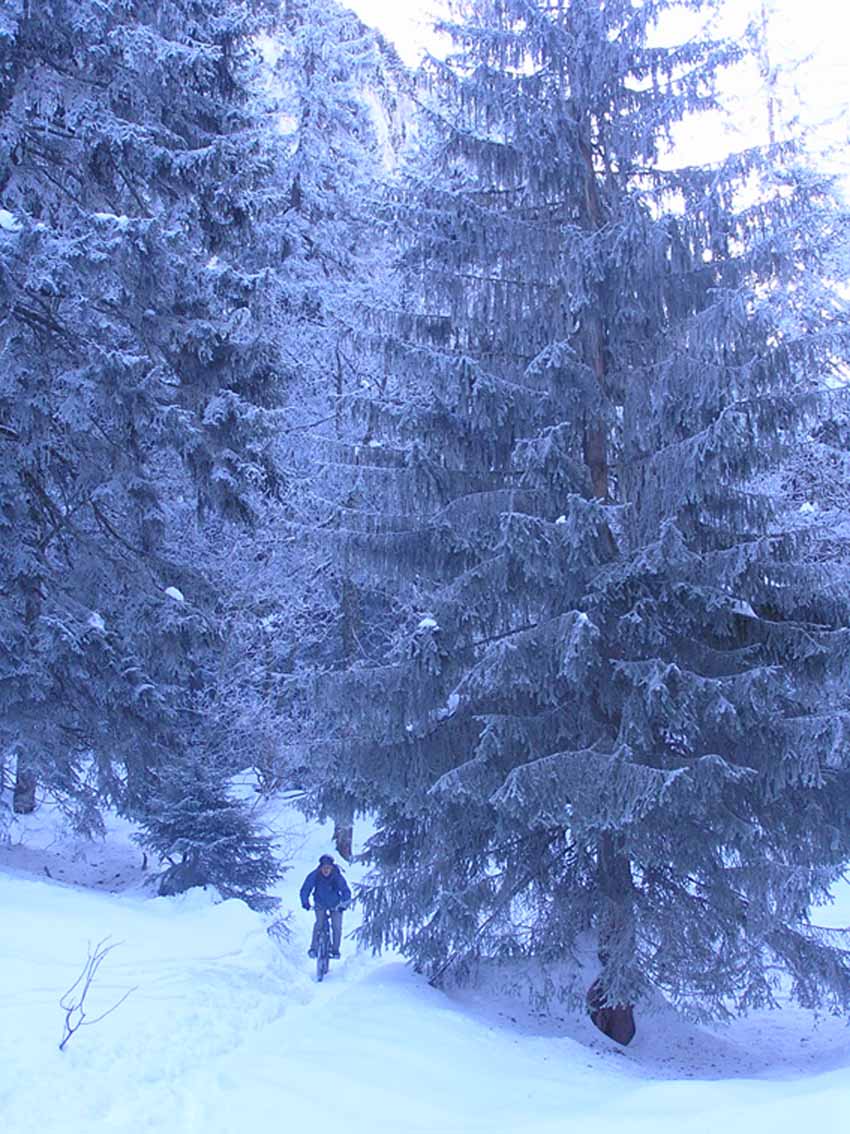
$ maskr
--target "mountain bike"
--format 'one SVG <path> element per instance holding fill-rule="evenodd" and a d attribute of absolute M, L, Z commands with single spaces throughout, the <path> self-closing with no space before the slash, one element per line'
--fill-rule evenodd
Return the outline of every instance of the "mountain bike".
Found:
<path fill-rule="evenodd" d="M 324 976 L 329 970 L 331 946 L 331 911 L 326 909 L 322 918 L 317 938 L 316 953 L 316 971 L 317 981 L 321 982 Z"/>
<path fill-rule="evenodd" d="M 316 954 L 316 971 L 317 981 L 321 982 L 324 976 L 329 970 L 329 965 L 331 957 L 331 913 L 338 911 L 342 912 L 349 908 L 350 903 L 342 902 L 336 907 L 326 909 L 320 923 L 319 931 L 317 935 Z"/>

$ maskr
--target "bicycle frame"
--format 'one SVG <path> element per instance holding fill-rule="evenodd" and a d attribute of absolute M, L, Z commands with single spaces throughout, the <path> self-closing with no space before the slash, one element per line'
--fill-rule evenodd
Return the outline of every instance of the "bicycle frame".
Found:
<path fill-rule="evenodd" d="M 318 982 L 322 981 L 324 976 L 329 970 L 331 946 L 331 913 L 330 909 L 325 909 L 321 922 L 317 940 L 316 973 Z"/>

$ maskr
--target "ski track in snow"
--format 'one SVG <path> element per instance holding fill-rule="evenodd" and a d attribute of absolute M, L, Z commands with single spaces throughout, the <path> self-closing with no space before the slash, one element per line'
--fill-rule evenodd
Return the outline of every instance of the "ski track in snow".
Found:
<path fill-rule="evenodd" d="M 316 984 L 306 950 L 313 918 L 298 909 L 297 887 L 330 841 L 330 829 L 299 823 L 286 814 L 295 861 L 280 891 L 292 913 L 292 940 L 279 948 L 267 935 L 264 920 L 237 901 L 216 904 L 203 891 L 152 901 L 143 890 L 139 856 L 120 829 L 110 841 L 69 853 L 67 838 L 33 820 L 16 845 L 0 848 L 0 903 L 5 927 L 0 942 L 0 1129 L 4 1134 L 234 1134 L 259 1128 L 293 1133 L 318 1125 L 352 1134 L 618 1134 L 708 1133 L 795 1134 L 811 1122 L 827 1134 L 843 1132 L 850 1122 L 850 1031 L 841 1019 L 817 1019 L 797 1008 L 755 1014 L 724 1029 L 696 1028 L 666 1012 L 641 1016 L 636 1041 L 625 1051 L 603 1039 L 580 1014 L 538 1015 L 486 984 L 448 996 L 431 988 L 397 957 L 357 953 L 350 940 L 323 984 Z M 90 991 L 90 1013 L 105 1011 L 131 987 L 135 990 L 115 1012 L 73 1036 L 63 1054 L 57 1050 L 63 1020 L 58 999 L 77 977 L 91 945 L 108 936 L 114 945 Z M 50 881 L 41 870 L 50 861 L 78 884 Z M 845 924 L 850 904 L 844 891 L 833 924 Z M 123 893 L 97 893 L 90 886 L 110 885 Z M 348 936 L 357 921 L 350 913 L 344 930 Z"/>

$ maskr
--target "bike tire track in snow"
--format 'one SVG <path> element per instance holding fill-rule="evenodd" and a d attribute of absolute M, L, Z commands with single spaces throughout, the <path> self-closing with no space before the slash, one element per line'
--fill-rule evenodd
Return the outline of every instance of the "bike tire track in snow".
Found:
<path fill-rule="evenodd" d="M 3 1134 L 247 1134 L 257 1130 L 301 1131 L 318 1123 L 356 1134 L 574 1134 L 679 1134 L 683 1125 L 694 1134 L 750 1134 L 752 1129 L 797 1134 L 807 1123 L 838 1132 L 850 1111 L 850 1047 L 836 1053 L 839 1069 L 799 1058 L 803 1018 L 788 1014 L 774 1065 L 765 1060 L 762 1078 L 742 1078 L 733 1037 L 763 1035 L 734 1027 L 722 1052 L 704 1030 L 647 1020 L 645 1037 L 623 1055 L 602 1039 L 589 1046 L 575 1021 L 562 1027 L 525 1018 L 507 1026 L 499 1001 L 485 990 L 456 999 L 435 991 L 397 958 L 355 954 L 351 940 L 320 986 L 306 952 L 313 917 L 294 913 L 292 940 L 280 948 L 267 936 L 262 920 L 239 902 L 216 903 L 203 891 L 156 901 L 139 894 L 112 895 L 0 872 L 0 905 L 5 917 L 0 940 L 0 1103 Z M 116 1012 L 73 1038 L 64 1054 L 56 1050 L 62 1032 L 58 998 L 78 975 L 88 944 L 107 936 L 121 943 L 108 958 L 92 991 L 92 1013 L 109 1006 L 134 984 L 138 988 Z M 329 830 L 304 826 L 303 847 L 281 893 L 293 904 L 302 877 L 329 843 Z M 664 1045 L 689 1041 L 696 1045 L 691 1063 L 705 1078 L 679 1077 L 658 1060 Z"/>

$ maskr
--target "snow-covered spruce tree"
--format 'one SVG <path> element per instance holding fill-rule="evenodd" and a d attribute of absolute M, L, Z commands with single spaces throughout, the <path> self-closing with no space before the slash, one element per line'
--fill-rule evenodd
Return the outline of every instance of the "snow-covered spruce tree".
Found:
<path fill-rule="evenodd" d="M 824 401 L 822 415 L 811 430 L 806 440 L 770 478 L 768 484 L 784 514 L 786 525 L 808 529 L 805 555 L 824 564 L 832 564 L 835 570 L 835 586 L 847 588 L 850 565 L 850 389 L 841 388 Z"/>
<path fill-rule="evenodd" d="M 270 850 L 271 839 L 259 831 L 254 818 L 244 804 L 227 789 L 228 766 L 218 767 L 206 757 L 187 762 L 192 774 L 188 776 L 186 766 L 164 770 L 156 797 L 149 806 L 145 828 L 137 837 L 139 844 L 168 863 L 160 879 L 159 893 L 166 896 L 179 893 L 196 886 L 214 885 L 224 898 L 240 898 L 254 909 L 267 910 L 275 907 L 278 901 L 266 892 L 281 875 L 280 867 Z"/>
<path fill-rule="evenodd" d="M 289 654 L 294 700 L 278 734 L 278 772 L 270 776 L 308 789 L 325 774 L 311 747 L 316 729 L 296 675 L 306 667 L 338 668 L 352 663 L 383 609 L 312 536 L 351 504 L 351 480 L 347 466 L 353 442 L 362 440 L 343 408 L 350 398 L 381 379 L 384 355 L 374 356 L 363 333 L 364 306 L 372 305 L 389 260 L 386 235 L 376 222 L 375 203 L 386 166 L 394 161 L 404 126 L 398 109 L 411 80 L 393 51 L 350 11 L 331 0 L 287 0 L 274 54 L 286 159 L 282 165 L 284 273 L 280 294 L 281 350 L 300 398 L 274 448 L 280 463 L 293 471 L 284 514 L 270 534 L 269 546 L 276 573 L 269 573 L 269 598 L 276 584 L 280 593 L 277 613 L 288 625 L 293 648 Z M 344 857 L 351 855 L 351 802 L 344 792 L 323 800 L 321 814 L 335 820 L 337 848 Z M 287 571 L 280 570 L 284 552 L 282 531 L 292 538 Z M 277 652 L 279 644 L 270 639 L 268 653 Z"/>
<path fill-rule="evenodd" d="M 182 532 L 213 512 L 242 523 L 252 517 L 252 496 L 270 479 L 268 411 L 279 394 L 279 370 L 269 314 L 273 292 L 261 226 L 273 203 L 273 130 L 256 111 L 259 60 L 254 45 L 268 5 L 231 2 L 42 0 L 4 4 L 0 29 L 0 302 L 4 316 L 0 328 L 0 744 L 16 752 L 44 787 L 78 800 L 80 822 L 97 825 L 97 803 L 106 798 L 142 820 L 162 774 L 195 750 L 198 717 L 214 712 L 220 633 L 215 589 Z"/>
<path fill-rule="evenodd" d="M 380 40 L 350 11 L 331 0 L 285 0 L 273 74 L 279 88 L 283 142 L 287 155 L 281 169 L 282 189 L 281 246 L 286 265 L 281 291 L 283 331 L 287 334 L 286 357 L 298 376 L 299 393 L 304 393 L 303 421 L 314 422 L 317 414 L 332 407 L 338 416 L 341 397 L 359 379 L 357 354 L 350 341 L 361 322 L 357 301 L 362 289 L 385 264 L 375 230 L 373 203 L 384 160 L 389 159 L 394 149 L 394 106 L 404 79 L 382 53 Z"/>
<path fill-rule="evenodd" d="M 365 578 L 388 577 L 411 612 L 391 652 L 317 688 L 327 702 L 329 775 L 377 815 L 379 830 L 370 843 L 371 879 L 362 891 L 366 943 L 398 946 L 436 978 L 485 958 L 570 959 L 590 933 L 602 968 L 588 998 L 596 1023 L 625 1042 L 633 1032 L 632 1004 L 655 989 L 694 1012 L 721 1015 L 772 1002 L 781 970 L 801 1003 L 846 1005 L 850 996 L 850 951 L 811 924 L 810 912 L 850 858 L 846 601 L 773 518 L 772 502 L 752 485 L 792 442 L 815 387 L 847 352 L 847 311 L 820 281 L 835 221 L 829 183 L 795 168 L 793 151 L 737 153 L 715 167 L 674 168 L 669 142 L 680 122 L 710 123 L 717 73 L 739 57 L 736 46 L 699 37 L 673 47 L 652 46 L 653 29 L 666 12 L 712 5 L 658 0 L 474 0 L 451 31 L 460 54 L 432 72 L 441 101 L 431 114 L 432 145 L 399 196 L 411 302 L 384 345 L 407 384 L 407 398 L 375 398 L 372 419 L 397 446 L 351 474 L 373 510 L 341 534 L 345 560 Z"/>

